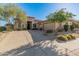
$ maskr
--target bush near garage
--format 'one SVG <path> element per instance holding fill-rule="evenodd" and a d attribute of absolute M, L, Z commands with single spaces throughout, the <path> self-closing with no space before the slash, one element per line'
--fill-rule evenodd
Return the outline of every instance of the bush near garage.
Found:
<path fill-rule="evenodd" d="M 58 36 L 57 39 L 64 41 L 68 41 L 68 38 L 66 36 L 62 35 L 60 36 Z"/>
<path fill-rule="evenodd" d="M 70 34 L 69 37 L 70 35 L 72 39 L 76 39 L 76 37 L 75 36 Z"/>
<path fill-rule="evenodd" d="M 64 29 L 67 33 L 69 26 L 68 24 L 67 24 L 64 25 Z"/>
<path fill-rule="evenodd" d="M 54 31 L 50 30 L 46 30 L 46 33 L 52 33 Z"/>
<path fill-rule="evenodd" d="M 66 41 L 74 39 L 76 39 L 76 37 L 74 35 L 70 34 L 64 34 L 66 35 L 61 35 L 56 38 L 59 40 Z"/>

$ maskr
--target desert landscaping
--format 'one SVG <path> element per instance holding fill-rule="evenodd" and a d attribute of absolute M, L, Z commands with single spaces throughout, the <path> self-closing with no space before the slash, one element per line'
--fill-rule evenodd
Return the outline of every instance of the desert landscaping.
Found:
<path fill-rule="evenodd" d="M 79 56 L 79 21 L 74 19 L 74 17 L 78 16 L 76 15 L 72 12 L 67 10 L 67 8 L 64 8 L 58 9 L 50 13 L 49 13 L 45 16 L 45 20 L 40 20 L 33 16 L 28 16 L 28 12 L 27 14 L 22 8 L 15 4 L 3 4 L 5 5 L 1 5 L 0 9 L 1 13 L 0 11 L 0 17 L 1 21 L 4 21 L 6 25 L 2 26 L 1 25 L 4 25 L 2 24 L 4 23 L 0 24 L 0 52 L 0 56 Z"/>

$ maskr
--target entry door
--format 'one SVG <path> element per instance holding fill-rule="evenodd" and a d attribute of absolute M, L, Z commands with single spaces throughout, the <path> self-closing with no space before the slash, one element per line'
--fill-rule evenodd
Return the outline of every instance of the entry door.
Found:
<path fill-rule="evenodd" d="M 33 28 L 36 29 L 36 24 L 33 24 Z"/>
<path fill-rule="evenodd" d="M 31 29 L 32 27 L 32 23 L 33 22 L 29 21 L 27 23 L 27 29 Z"/>

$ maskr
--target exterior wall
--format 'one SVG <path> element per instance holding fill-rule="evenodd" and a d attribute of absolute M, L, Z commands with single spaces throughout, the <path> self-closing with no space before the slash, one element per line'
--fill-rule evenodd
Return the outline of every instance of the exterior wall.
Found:
<path fill-rule="evenodd" d="M 43 29 L 43 24 L 38 24 L 38 28 L 37 26 L 38 29 Z"/>
<path fill-rule="evenodd" d="M 22 29 L 26 28 L 27 30 L 27 25 L 26 24 L 28 23 L 21 23 L 21 29 Z"/>
<path fill-rule="evenodd" d="M 36 24 L 36 28 L 37 26 L 37 22 L 39 21 L 36 21 L 34 17 L 28 17 L 28 21 L 31 21 L 32 22 L 31 27 L 32 30 L 34 28 L 33 24 Z"/>
<path fill-rule="evenodd" d="M 53 30 L 53 23 L 48 24 L 50 23 L 46 24 L 44 24 L 44 30 Z"/>
<path fill-rule="evenodd" d="M 67 23 L 70 25 L 72 25 L 73 22 L 71 21 L 66 21 L 61 23 L 61 29 L 60 27 L 60 23 L 54 23 L 56 24 L 52 23 L 45 23 L 44 26 L 44 30 L 54 30 L 63 29 L 64 27 L 63 26 Z M 54 28 L 54 26 L 55 26 L 55 27 Z"/>
<path fill-rule="evenodd" d="M 32 22 L 31 27 L 32 30 L 34 28 L 33 24 L 36 24 L 36 28 L 38 28 L 38 24 L 36 23 L 38 23 L 37 19 L 36 21 L 34 17 L 28 17 L 26 21 L 24 22 L 15 21 L 14 27 L 17 29 L 22 29 L 26 28 L 27 30 L 27 21 L 28 21 Z"/>
<path fill-rule="evenodd" d="M 44 24 L 44 30 L 57 30 L 59 28 L 59 24 L 57 23 L 53 24 L 55 23 L 46 23 L 48 24 Z M 55 28 L 54 26 L 55 24 Z"/>
<path fill-rule="evenodd" d="M 34 19 L 36 18 L 32 17 L 30 17 L 27 19 L 28 20 L 24 22 L 20 22 L 19 24 L 18 20 L 15 24 L 15 28 L 17 28 L 18 30 L 18 28 L 22 29 L 26 28 L 27 29 L 27 21 L 30 21 L 32 22 L 32 26 L 31 29 L 35 28 L 34 27 L 33 24 L 36 24 L 36 28 L 38 29 L 51 30 L 55 30 L 63 28 L 63 25 L 67 23 L 70 25 L 72 24 L 72 21 L 66 21 L 62 23 L 61 28 L 60 27 L 60 23 L 54 23 L 56 24 L 52 23 L 48 23 L 47 21 L 38 21 Z M 20 23 L 21 27 L 19 25 Z M 73 22 L 74 22 L 74 21 L 73 20 Z M 54 26 L 55 26 L 55 27 L 54 28 Z"/>
<path fill-rule="evenodd" d="M 15 30 L 19 29 L 23 29 L 25 28 L 28 29 L 26 27 L 27 21 L 23 22 L 15 21 L 14 28 Z"/>

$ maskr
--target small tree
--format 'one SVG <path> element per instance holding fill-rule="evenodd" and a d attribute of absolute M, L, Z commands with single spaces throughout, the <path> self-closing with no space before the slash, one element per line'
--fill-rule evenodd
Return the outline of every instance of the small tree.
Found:
<path fill-rule="evenodd" d="M 62 22 L 66 21 L 70 19 L 74 16 L 75 16 L 73 13 L 65 11 L 66 9 L 67 8 L 63 8 L 55 12 L 48 15 L 47 18 L 49 22 L 53 22 L 55 25 L 55 22 L 59 22 L 60 23 L 60 27 L 61 29 Z M 54 27 L 55 29 L 55 26 Z"/>
<path fill-rule="evenodd" d="M 27 21 L 27 17 L 23 10 L 19 10 L 17 14 L 15 20 L 14 18 L 15 22 L 15 24 L 17 20 L 20 26 L 22 21 L 23 22 Z M 16 29 L 16 28 L 15 27 L 15 29 Z M 20 29 L 21 29 L 21 28 L 20 27 Z"/>
<path fill-rule="evenodd" d="M 57 17 L 57 12 L 56 12 L 49 14 L 47 17 L 48 22 L 53 23 L 54 23 L 54 27 L 53 31 L 55 32 L 55 23 L 58 21 L 56 15 Z"/>
<path fill-rule="evenodd" d="M 4 9 L 3 6 L 0 6 L 0 21 L 4 21 L 3 16 Z M 0 24 L 0 33 L 2 31 L 1 22 Z"/>
<path fill-rule="evenodd" d="M 9 27 L 7 27 L 8 30 L 10 26 L 11 29 L 10 23 L 11 25 L 11 21 L 9 20 L 13 19 L 14 23 L 16 18 L 17 18 L 22 21 L 26 20 L 26 15 L 24 11 L 19 7 L 15 4 L 7 4 L 5 5 L 4 6 L 4 17 L 6 20 Z"/>

